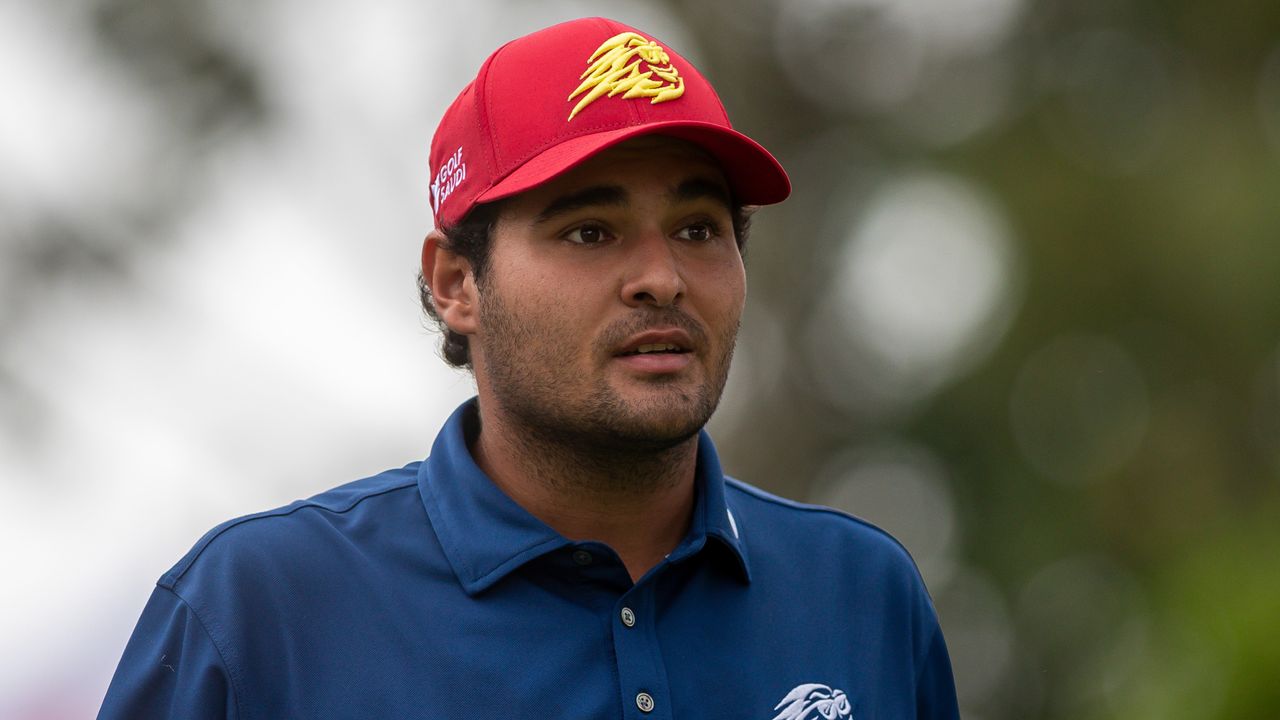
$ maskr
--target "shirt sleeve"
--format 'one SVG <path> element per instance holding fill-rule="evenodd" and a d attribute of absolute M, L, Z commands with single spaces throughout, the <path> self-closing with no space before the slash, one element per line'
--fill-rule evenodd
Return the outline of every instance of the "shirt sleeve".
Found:
<path fill-rule="evenodd" d="M 941 629 L 935 627 L 930 643 L 919 669 L 916 683 L 917 701 L 916 717 L 920 720 L 960 720 L 959 711 L 951 664 Z"/>
<path fill-rule="evenodd" d="M 178 718 L 198 720 L 218 718 L 232 720 L 238 716 L 231 679 L 221 654 L 200 620 L 184 600 L 169 589 L 156 586 L 127 645 L 98 715 L 99 720 L 146 718 Z"/>

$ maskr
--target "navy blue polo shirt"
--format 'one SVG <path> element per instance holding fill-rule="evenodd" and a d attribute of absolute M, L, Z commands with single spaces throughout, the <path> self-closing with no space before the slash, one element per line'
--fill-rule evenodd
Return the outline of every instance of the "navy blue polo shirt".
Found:
<path fill-rule="evenodd" d="M 688 535 L 665 560 L 634 584 L 617 555 L 603 543 L 570 541 L 519 507 L 475 465 L 467 446 L 477 426 L 474 400 L 460 407 L 444 426 L 427 460 L 349 484 L 282 508 L 233 520 L 214 529 L 160 579 L 129 642 L 102 707 L 99 718 L 525 718 L 620 719 L 760 718 L 764 720 L 958 718 L 949 658 L 931 602 L 908 553 L 887 534 L 846 514 L 781 499 L 724 476 L 708 435 L 699 436 L 695 509 Z"/>

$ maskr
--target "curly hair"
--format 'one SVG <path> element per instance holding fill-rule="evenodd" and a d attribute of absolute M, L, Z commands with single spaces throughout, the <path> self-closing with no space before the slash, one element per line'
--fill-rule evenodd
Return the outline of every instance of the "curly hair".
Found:
<path fill-rule="evenodd" d="M 441 247 L 469 261 L 478 287 L 486 274 L 490 253 L 492 230 L 497 218 L 500 202 L 478 205 L 456 225 L 442 230 L 446 238 Z M 419 268 L 417 279 L 419 299 L 426 318 L 442 334 L 441 355 L 448 364 L 457 368 L 471 368 L 468 337 L 452 330 L 442 321 L 434 304 L 432 292 Z M 732 225 L 737 246 L 744 259 L 752 215 L 757 207 L 734 204 L 732 208 Z"/>

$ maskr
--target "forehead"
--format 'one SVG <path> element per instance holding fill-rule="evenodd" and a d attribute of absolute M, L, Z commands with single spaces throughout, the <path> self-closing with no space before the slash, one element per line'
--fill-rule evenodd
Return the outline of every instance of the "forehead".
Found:
<path fill-rule="evenodd" d="M 591 186 L 613 186 L 632 192 L 654 191 L 668 193 L 681 183 L 690 179 L 706 180 L 725 188 L 724 196 L 729 197 L 729 184 L 720 166 L 710 154 L 694 143 L 682 139 L 659 135 L 648 135 L 630 139 L 600 152 L 573 168 L 538 186 L 504 201 L 504 210 L 520 211 L 540 207 L 551 199 Z"/>

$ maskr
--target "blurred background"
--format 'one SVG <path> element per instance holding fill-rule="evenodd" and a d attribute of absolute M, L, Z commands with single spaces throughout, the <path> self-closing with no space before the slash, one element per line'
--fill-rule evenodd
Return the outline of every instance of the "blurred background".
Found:
<path fill-rule="evenodd" d="M 424 456 L 443 418 L 473 391 L 468 376 L 446 369 L 421 319 L 413 284 L 421 238 L 429 227 L 427 149 L 440 113 L 494 47 L 559 19 L 603 13 L 638 26 L 693 60 L 717 86 L 736 125 L 771 148 L 793 175 L 794 197 L 757 215 L 748 258 L 751 298 L 730 389 L 712 426 L 729 472 L 777 493 L 843 508 L 891 530 L 913 553 L 934 595 L 954 660 L 961 703 L 969 720 L 1280 718 L 1280 61 L 1280 4 L 1246 0 L 700 0 L 696 2 L 464 2 L 245 0 L 0 0 L 0 684 L 0 718 L 92 717 L 153 582 L 210 526 Z"/>

